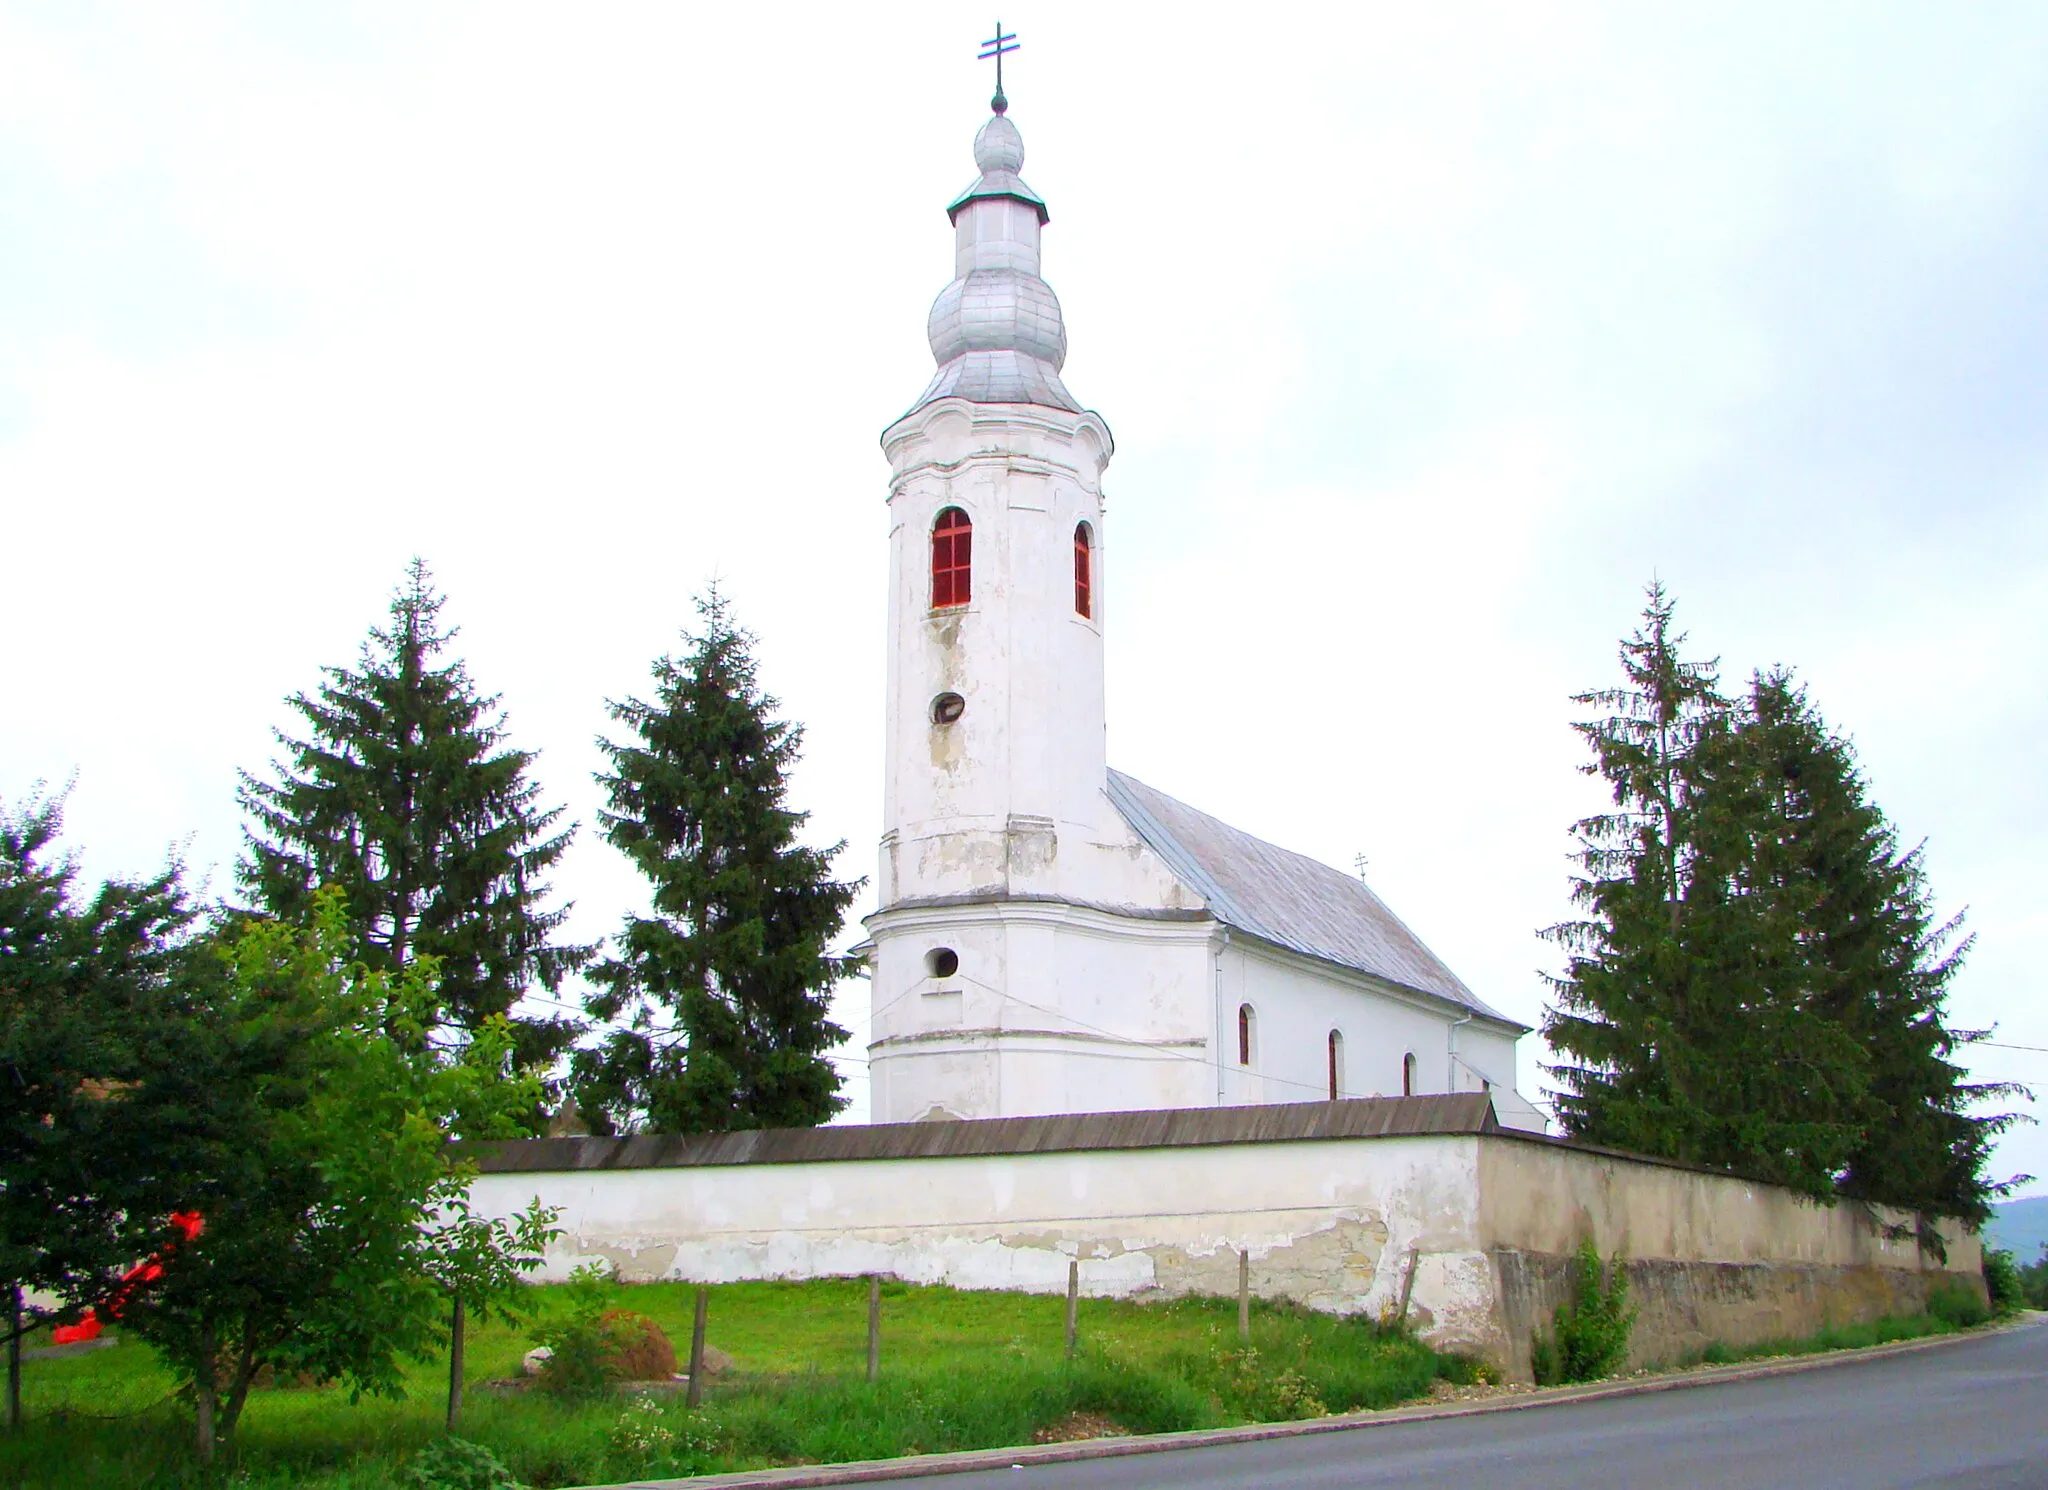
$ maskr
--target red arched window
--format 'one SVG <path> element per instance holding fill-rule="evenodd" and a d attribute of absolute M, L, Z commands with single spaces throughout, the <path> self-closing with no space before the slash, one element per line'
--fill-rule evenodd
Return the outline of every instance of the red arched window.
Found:
<path fill-rule="evenodd" d="M 1330 1100 L 1334 1101 L 1340 1098 L 1344 1075 L 1343 1066 L 1344 1062 L 1343 1037 L 1340 1031 L 1332 1029 L 1327 1036 L 1328 1073 L 1328 1088 Z"/>
<path fill-rule="evenodd" d="M 1238 1052 L 1240 1065 L 1249 1067 L 1253 1064 L 1255 1053 L 1256 1017 L 1250 1005 L 1244 1004 L 1238 1009 Z"/>
<path fill-rule="evenodd" d="M 1416 1095 L 1416 1058 L 1412 1052 L 1404 1055 L 1402 1064 L 1403 1096 Z"/>
<path fill-rule="evenodd" d="M 971 599 L 971 520 L 961 508 L 949 507 L 939 513 L 933 529 L 931 545 L 931 608 L 936 609 L 965 605 Z"/>
<path fill-rule="evenodd" d="M 1086 521 L 1076 525 L 1073 537 L 1074 559 L 1074 607 L 1077 614 L 1083 617 L 1092 617 L 1092 585 L 1091 530 Z"/>

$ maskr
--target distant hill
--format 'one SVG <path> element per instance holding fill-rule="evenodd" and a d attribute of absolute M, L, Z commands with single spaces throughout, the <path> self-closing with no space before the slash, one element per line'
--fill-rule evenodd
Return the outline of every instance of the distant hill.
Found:
<path fill-rule="evenodd" d="M 1996 1205 L 1994 1217 L 1985 1228 L 1985 1244 L 1991 1248 L 2001 1248 L 2012 1252 L 2016 1261 L 2024 1265 L 2035 1261 L 2044 1244 L 2048 1244 L 2048 1196 L 2037 1196 Z"/>

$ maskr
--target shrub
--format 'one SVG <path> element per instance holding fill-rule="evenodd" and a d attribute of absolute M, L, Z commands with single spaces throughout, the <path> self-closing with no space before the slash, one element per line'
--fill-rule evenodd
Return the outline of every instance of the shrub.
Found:
<path fill-rule="evenodd" d="M 527 1490 L 487 1447 L 450 1436 L 434 1441 L 415 1456 L 399 1481 L 404 1490 Z"/>
<path fill-rule="evenodd" d="M 2027 1302 L 2020 1271 L 2011 1252 L 2003 1249 L 1987 1249 L 1983 1255 L 1983 1274 L 1992 1311 L 1999 1316 L 2010 1315 L 2025 1307 Z"/>
<path fill-rule="evenodd" d="M 1590 1238 L 1583 1243 L 1573 1259 L 1569 1299 L 1555 1311 L 1552 1330 L 1532 1340 L 1532 1365 L 1537 1382 L 1542 1385 L 1592 1381 L 1611 1374 L 1625 1359 L 1637 1310 L 1628 1303 L 1626 1272 L 1618 1252 L 1612 1260 L 1609 1279 L 1603 1282 L 1601 1258 Z"/>
<path fill-rule="evenodd" d="M 1932 1291 L 1928 1303 L 1928 1314 L 1955 1328 L 1970 1328 L 1984 1323 L 1990 1318 L 1990 1309 L 1966 1284 L 1945 1280 Z"/>
<path fill-rule="evenodd" d="M 592 1263 L 577 1268 L 565 1286 L 566 1308 L 562 1316 L 539 1332 L 540 1342 L 553 1352 L 538 1374 L 538 1386 L 554 1395 L 572 1400 L 600 1395 L 621 1378 L 621 1365 L 630 1331 L 605 1306 L 607 1278 L 605 1271 Z"/>
<path fill-rule="evenodd" d="M 2044 1248 L 2034 1262 L 2018 1268 L 2017 1272 L 2027 1306 L 2036 1309 L 2048 1309 L 2048 1244 L 2044 1244 Z"/>

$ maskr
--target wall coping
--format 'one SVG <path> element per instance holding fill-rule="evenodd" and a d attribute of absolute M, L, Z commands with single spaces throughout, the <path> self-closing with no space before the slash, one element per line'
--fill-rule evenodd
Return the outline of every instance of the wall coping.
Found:
<path fill-rule="evenodd" d="M 716 1134 L 549 1138 L 455 1145 L 459 1156 L 473 1159 L 482 1174 L 592 1171 L 1113 1151 L 1370 1138 L 1504 1134 L 1486 1093 L 1462 1093 L 1313 1102 L 725 1132 Z"/>
<path fill-rule="evenodd" d="M 1885 1208 L 1844 1197 L 1821 1201 L 1763 1179 L 1689 1161 L 1627 1151 L 1501 1125 L 1487 1092 L 1268 1104 L 738 1131 L 711 1134 L 565 1137 L 451 1144 L 458 1158 L 473 1159 L 480 1174 L 549 1173 L 1022 1155 L 1412 1137 L 1482 1137 L 1535 1145 L 1591 1158 L 1677 1170 L 1783 1192 L 1816 1205 L 1859 1205 L 1874 1215 Z"/>

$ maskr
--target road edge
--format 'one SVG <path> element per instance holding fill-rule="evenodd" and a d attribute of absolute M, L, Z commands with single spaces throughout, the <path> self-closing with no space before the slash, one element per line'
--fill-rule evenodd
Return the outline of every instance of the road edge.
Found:
<path fill-rule="evenodd" d="M 2028 1312 L 2015 1319 L 1994 1325 L 1885 1344 L 1718 1366 L 1708 1366 L 1583 1385 L 1546 1388 L 1506 1397 L 1347 1413 L 1287 1422 L 977 1450 L 769 1470 L 751 1470 L 693 1477 L 636 1480 L 575 1488 L 579 1490 L 794 1490 L 1035 1466 L 1244 1443 L 1633 1396 L 1793 1374 L 1944 1347 L 2048 1324 L 2048 1313 Z"/>

